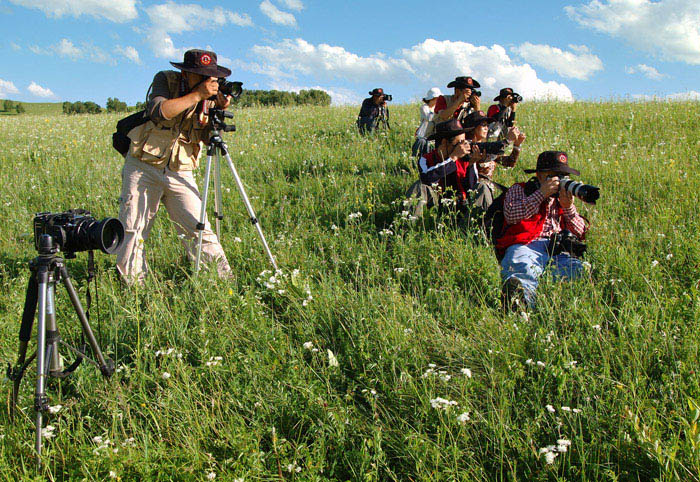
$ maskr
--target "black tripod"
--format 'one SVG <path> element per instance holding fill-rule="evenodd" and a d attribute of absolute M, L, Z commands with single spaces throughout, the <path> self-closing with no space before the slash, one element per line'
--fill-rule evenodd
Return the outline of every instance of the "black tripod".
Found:
<path fill-rule="evenodd" d="M 211 109 L 209 113 L 212 130 L 207 149 L 207 157 L 200 215 L 200 221 L 196 227 L 199 231 L 195 265 L 195 273 L 200 268 L 203 232 L 205 227 L 206 209 L 209 189 L 212 160 L 216 154 L 215 175 L 215 188 L 214 192 L 215 202 L 216 237 L 220 240 L 220 222 L 223 218 L 222 205 L 222 197 L 220 171 L 220 159 L 222 154 L 231 170 L 239 192 L 247 210 L 251 222 L 255 226 L 261 241 L 273 267 L 277 271 L 278 267 L 262 231 L 261 227 L 246 193 L 241 180 L 229 154 L 227 146 L 220 134 L 219 130 L 226 132 L 235 131 L 235 125 L 226 125 L 224 121 L 226 117 L 232 118 L 233 114 L 217 109 Z"/>
<path fill-rule="evenodd" d="M 389 119 L 389 111 L 388 106 L 384 105 L 379 108 L 379 114 L 375 122 L 375 130 L 382 125 L 386 130 L 390 130 Z"/>
<path fill-rule="evenodd" d="M 110 359 L 105 359 L 95 337 L 71 280 L 63 258 L 57 256 L 58 249 L 50 235 L 43 234 L 39 240 L 39 256 L 30 262 L 31 275 L 28 283 L 19 336 L 19 346 L 17 364 L 12 368 L 8 366 L 7 377 L 14 382 L 10 410 L 10 419 L 14 418 L 21 380 L 25 371 L 35 358 L 37 362 L 37 377 L 34 401 L 35 417 L 37 463 L 41 464 L 42 433 L 43 417 L 49 406 L 45 390 L 47 376 L 64 378 L 70 375 L 80 364 L 84 358 L 98 366 L 102 374 L 106 379 L 114 373 L 114 362 Z M 58 280 L 64 285 L 80 322 L 83 334 L 91 348 L 97 361 L 85 357 L 85 346 L 78 349 L 62 341 L 56 324 L 55 293 L 55 285 Z M 71 350 L 78 356 L 75 362 L 65 369 L 62 366 L 58 350 L 59 343 Z M 38 306 L 37 349 L 27 360 L 26 355 Z"/>

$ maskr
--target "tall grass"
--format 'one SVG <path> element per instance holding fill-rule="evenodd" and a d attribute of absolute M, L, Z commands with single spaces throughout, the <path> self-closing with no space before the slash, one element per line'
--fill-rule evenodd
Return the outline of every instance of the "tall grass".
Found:
<path fill-rule="evenodd" d="M 268 263 L 228 172 L 224 171 L 224 220 L 222 242 L 237 277 L 222 282 L 210 271 L 194 277 L 166 213 L 160 213 L 147 245 L 152 275 L 143 287 L 127 289 L 115 278 L 113 257 L 99 255 L 99 311 L 101 342 L 120 369 L 110 381 L 103 381 L 94 367 L 84 363 L 70 380 L 49 384 L 50 404 L 63 406 L 49 421 L 56 436 L 46 440 L 46 464 L 40 473 L 35 470 L 32 444 L 33 368 L 23 383 L 18 421 L 10 425 L 6 409 L 0 412 L 0 476 L 6 479 L 169 480 L 288 480 L 694 480 L 700 479 L 700 380 L 697 373 L 700 306 L 700 224 L 698 220 L 700 109 L 699 103 L 525 103 L 518 118 L 528 137 L 517 167 L 496 174 L 503 185 L 528 178 L 520 168 L 534 166 L 537 154 L 546 149 L 567 150 L 583 181 L 602 187 L 597 207 L 578 206 L 592 224 L 589 237 L 590 273 L 581 281 L 564 285 L 543 280 L 537 312 L 500 314 L 498 268 L 491 248 L 432 213 L 414 223 L 402 216 L 404 191 L 417 177 L 409 151 L 418 115 L 416 106 L 392 107 L 392 131 L 365 138 L 354 133 L 355 107 L 248 109 L 236 112 L 237 133 L 227 136 L 231 153 L 284 275 L 279 283 L 269 280 Z M 31 223 L 34 212 L 85 207 L 100 217 L 117 214 L 122 160 L 109 144 L 118 115 L 26 116 L 0 118 L 2 157 L 0 204 L 0 357 L 13 364 L 32 244 Z M 75 342 L 78 326 L 65 294 L 59 291 L 57 306 L 63 337 Z M 68 265 L 85 296 L 86 255 L 80 255 Z"/>

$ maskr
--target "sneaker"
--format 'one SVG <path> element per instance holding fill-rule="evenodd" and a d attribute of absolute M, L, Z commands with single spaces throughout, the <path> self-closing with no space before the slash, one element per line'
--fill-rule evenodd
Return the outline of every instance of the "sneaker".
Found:
<path fill-rule="evenodd" d="M 515 311 L 520 307 L 525 306 L 524 289 L 519 279 L 513 276 L 507 279 L 502 288 L 502 292 L 501 297 L 503 312 L 511 311 Z"/>

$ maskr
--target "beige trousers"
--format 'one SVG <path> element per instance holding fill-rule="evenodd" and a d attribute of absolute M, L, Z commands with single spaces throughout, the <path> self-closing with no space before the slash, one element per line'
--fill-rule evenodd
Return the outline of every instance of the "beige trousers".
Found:
<path fill-rule="evenodd" d="M 144 243 L 148 237 L 161 202 L 162 202 L 175 226 L 190 259 L 195 260 L 198 232 L 196 228 L 199 221 L 201 206 L 201 199 L 192 171 L 172 171 L 168 168 L 160 169 L 127 155 L 122 171 L 122 186 L 119 217 L 125 228 L 125 239 L 117 253 L 117 269 L 128 283 L 141 282 L 148 271 L 144 249 Z M 216 261 L 219 277 L 230 278 L 231 270 L 222 247 L 206 219 L 202 245 L 202 261 L 207 262 Z"/>

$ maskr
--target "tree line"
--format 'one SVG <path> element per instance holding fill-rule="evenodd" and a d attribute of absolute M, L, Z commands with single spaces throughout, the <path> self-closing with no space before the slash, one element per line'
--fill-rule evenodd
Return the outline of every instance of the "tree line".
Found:
<path fill-rule="evenodd" d="M 13 111 L 19 114 L 26 112 L 25 108 L 24 107 L 21 103 L 17 102 L 16 103 L 10 100 L 4 100 L 3 103 L 3 111 L 8 113 Z"/>

